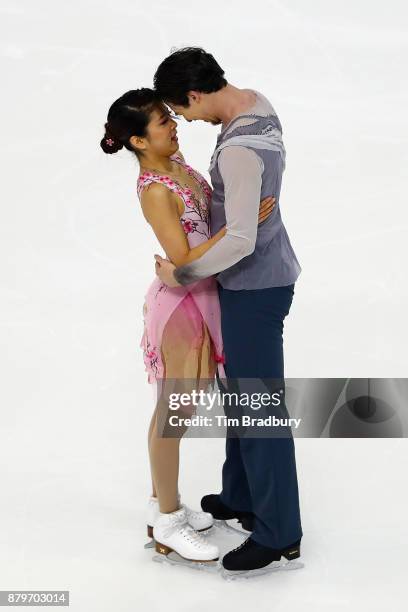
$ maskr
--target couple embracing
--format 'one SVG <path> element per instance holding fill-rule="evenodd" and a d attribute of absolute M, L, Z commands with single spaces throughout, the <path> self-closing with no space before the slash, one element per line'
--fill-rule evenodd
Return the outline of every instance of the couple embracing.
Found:
<path fill-rule="evenodd" d="M 279 199 L 285 156 L 281 125 L 268 99 L 257 90 L 237 88 L 228 82 L 214 57 L 200 48 L 190 47 L 175 51 L 160 64 L 154 76 L 154 89 L 143 88 L 126 92 L 110 106 L 101 147 L 107 153 L 114 153 L 124 147 L 136 155 L 140 166 L 137 189 L 142 211 L 166 254 L 166 260 L 156 255 L 156 277 L 147 292 L 144 307 L 144 332 L 141 344 L 149 382 L 157 384 L 168 379 L 202 381 L 219 377 L 229 379 L 284 379 L 283 324 L 292 303 L 295 282 L 301 270 L 281 218 Z M 250 534 L 243 544 L 223 557 L 222 566 L 233 573 L 260 569 L 282 558 L 299 558 L 302 534 L 293 436 L 259 438 L 227 435 L 221 493 L 203 496 L 201 513 L 181 503 L 178 486 L 180 436 L 162 436 L 159 419 L 163 397 L 159 398 L 150 424 L 148 440 L 153 492 L 148 505 L 148 531 L 161 555 L 173 551 L 193 562 L 211 562 L 219 557 L 219 550 L 199 533 L 210 528 L 215 520 L 238 519 Z M 212 186 L 186 162 L 179 148 L 176 119 L 182 115 L 187 121 L 202 120 L 221 127 L 209 168 Z"/>

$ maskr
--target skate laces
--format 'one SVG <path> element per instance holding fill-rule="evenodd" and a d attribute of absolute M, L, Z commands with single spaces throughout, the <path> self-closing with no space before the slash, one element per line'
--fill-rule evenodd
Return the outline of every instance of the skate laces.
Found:
<path fill-rule="evenodd" d="M 186 521 L 186 519 L 182 517 L 172 517 L 172 521 L 170 525 L 164 529 L 164 533 L 165 537 L 169 537 L 177 532 L 186 540 L 197 548 L 206 547 L 206 542 L 203 537 L 192 528 Z"/>
<path fill-rule="evenodd" d="M 176 514 L 175 516 L 174 513 L 171 517 L 170 523 L 169 525 L 165 527 L 164 531 L 165 537 L 169 537 L 183 525 L 187 525 L 187 520 L 186 515 L 185 513 Z"/>
<path fill-rule="evenodd" d="M 235 552 L 243 548 L 248 542 L 250 538 L 248 537 L 247 539 L 243 541 L 240 545 L 231 551 L 231 552 Z"/>
<path fill-rule="evenodd" d="M 195 518 L 200 518 L 204 513 L 205 512 L 199 511 L 195 511 L 188 507 L 183 504 L 184 509 L 185 508 L 187 516 Z"/>
<path fill-rule="evenodd" d="M 205 547 L 207 544 L 203 537 L 188 524 L 187 524 L 180 532 L 183 537 L 188 541 L 198 548 Z"/>

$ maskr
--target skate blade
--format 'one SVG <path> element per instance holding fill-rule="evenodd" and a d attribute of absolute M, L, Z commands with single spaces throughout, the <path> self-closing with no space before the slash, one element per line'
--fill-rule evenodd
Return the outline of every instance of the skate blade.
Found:
<path fill-rule="evenodd" d="M 247 537 L 251 532 L 242 529 L 236 528 L 230 525 L 224 520 L 214 520 L 214 526 L 224 532 L 230 534 L 239 535 Z"/>
<path fill-rule="evenodd" d="M 155 548 L 155 543 L 154 539 L 150 539 L 152 540 L 148 542 L 144 545 L 144 549 L 148 549 Z"/>
<path fill-rule="evenodd" d="M 197 530 L 200 535 L 204 537 L 207 537 L 213 534 L 214 534 L 214 524 L 209 527 L 201 530 Z"/>
<path fill-rule="evenodd" d="M 213 524 L 208 527 L 201 529 L 197 529 L 197 530 L 199 533 L 204 535 L 205 534 L 212 530 L 214 526 L 214 524 Z"/>
<path fill-rule="evenodd" d="M 270 564 L 267 567 L 253 570 L 237 571 L 233 571 L 222 568 L 220 573 L 224 579 L 228 581 L 239 580 L 245 580 L 260 576 L 266 575 L 278 571 L 288 571 L 304 568 L 304 563 L 294 560 L 291 561 L 275 561 Z"/>
<path fill-rule="evenodd" d="M 204 571 L 212 573 L 218 573 L 220 570 L 220 560 L 208 561 L 192 561 L 185 559 L 179 555 L 174 551 L 166 555 L 156 555 L 151 558 L 154 562 L 172 565 L 172 566 L 187 567 L 192 569 Z"/>

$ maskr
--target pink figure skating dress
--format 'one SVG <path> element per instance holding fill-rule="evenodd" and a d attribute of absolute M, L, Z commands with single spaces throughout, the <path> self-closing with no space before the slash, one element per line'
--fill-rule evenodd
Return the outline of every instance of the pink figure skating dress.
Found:
<path fill-rule="evenodd" d="M 163 284 L 156 275 L 146 294 L 143 308 L 144 330 L 140 345 L 143 350 L 143 356 L 149 384 L 166 377 L 181 378 L 195 378 L 200 375 L 199 368 L 202 377 L 208 377 L 211 369 L 202 365 L 205 361 L 213 363 L 221 378 L 225 377 L 220 308 L 215 277 L 210 277 L 185 286 L 171 288 Z M 182 165 L 189 175 L 194 179 L 197 186 L 195 190 L 182 186 L 170 177 L 146 171 L 138 177 L 137 188 L 139 199 L 143 190 L 153 183 L 161 183 L 180 197 L 184 204 L 184 210 L 180 219 L 190 247 L 194 247 L 210 238 L 209 221 L 211 198 L 211 188 L 205 179 L 175 154 L 170 159 Z M 207 355 L 200 353 L 201 348 L 206 347 Z"/>

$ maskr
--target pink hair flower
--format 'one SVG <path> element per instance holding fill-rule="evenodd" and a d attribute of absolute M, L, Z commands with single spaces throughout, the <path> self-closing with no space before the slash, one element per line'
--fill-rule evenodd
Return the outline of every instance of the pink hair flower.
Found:
<path fill-rule="evenodd" d="M 109 138 L 105 140 L 107 141 L 106 142 L 108 146 L 113 146 L 114 142 L 113 139 Z"/>

